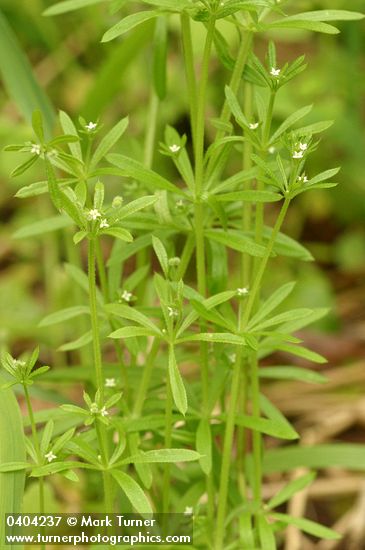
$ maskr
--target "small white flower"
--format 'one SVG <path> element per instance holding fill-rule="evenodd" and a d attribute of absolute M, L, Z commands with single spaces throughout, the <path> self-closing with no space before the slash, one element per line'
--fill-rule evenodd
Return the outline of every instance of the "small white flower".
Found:
<path fill-rule="evenodd" d="M 292 158 L 295 159 L 299 159 L 303 158 L 304 154 L 304 152 L 302 151 L 295 151 Z"/>
<path fill-rule="evenodd" d="M 131 301 L 132 297 L 133 296 L 131 292 L 129 292 L 126 290 L 124 290 L 121 297 L 124 301 L 129 302 Z"/>
<path fill-rule="evenodd" d="M 169 150 L 173 153 L 176 153 L 180 151 L 181 148 L 182 147 L 176 144 L 172 144 L 174 145 L 169 146 Z"/>
<path fill-rule="evenodd" d="M 269 154 L 274 154 L 276 150 L 274 146 L 270 146 L 268 149 Z"/>
<path fill-rule="evenodd" d="M 110 388 L 116 387 L 116 379 L 114 378 L 106 378 L 105 381 L 105 387 Z"/>
<path fill-rule="evenodd" d="M 258 128 L 259 124 L 258 122 L 254 123 L 250 123 L 249 125 L 249 128 L 252 130 L 256 130 Z"/>
<path fill-rule="evenodd" d="M 172 318 L 177 317 L 178 315 L 178 311 L 172 307 L 168 306 L 167 308 L 168 312 L 168 316 Z"/>
<path fill-rule="evenodd" d="M 249 293 L 249 291 L 247 287 L 242 287 L 244 288 L 237 288 L 237 292 L 238 296 L 247 296 Z"/>
<path fill-rule="evenodd" d="M 90 220 L 94 220 L 94 221 L 101 217 L 101 216 L 100 212 L 96 209 L 90 209 L 88 213 L 88 219 Z"/>
<path fill-rule="evenodd" d="M 302 151 L 306 151 L 308 149 L 308 145 L 309 144 L 305 143 L 300 142 L 299 145 L 299 149 Z"/>
<path fill-rule="evenodd" d="M 101 416 L 104 417 L 108 416 L 109 414 L 109 412 L 107 411 L 105 406 L 104 405 L 100 411 Z"/>
<path fill-rule="evenodd" d="M 32 144 L 31 151 L 29 151 L 33 154 L 40 155 L 41 153 L 41 146 L 37 144 Z"/>
<path fill-rule="evenodd" d="M 90 121 L 85 127 L 89 132 L 90 132 L 96 129 L 97 127 L 97 123 L 93 122 Z"/>
<path fill-rule="evenodd" d="M 109 224 L 105 218 L 101 220 L 100 224 L 100 228 L 106 228 L 110 227 Z"/>
<path fill-rule="evenodd" d="M 99 410 L 98 406 L 95 402 L 91 404 L 90 409 L 90 413 L 93 414 L 98 414 Z"/>
<path fill-rule="evenodd" d="M 236 353 L 233 353 L 229 355 L 228 358 L 231 364 L 234 364 L 236 361 Z"/>
<path fill-rule="evenodd" d="M 44 455 L 44 456 L 47 460 L 50 463 L 58 457 L 52 452 L 54 451 L 51 451 Z"/>
<path fill-rule="evenodd" d="M 275 77 L 279 77 L 280 75 L 281 69 L 279 69 L 272 67 L 270 71 L 270 74 Z"/>
<path fill-rule="evenodd" d="M 184 511 L 184 515 L 192 515 L 193 513 L 193 507 L 187 506 L 186 506 Z"/>
<path fill-rule="evenodd" d="M 308 179 L 306 175 L 304 173 L 302 176 L 298 176 L 298 180 L 296 181 L 306 183 L 308 182 Z"/>

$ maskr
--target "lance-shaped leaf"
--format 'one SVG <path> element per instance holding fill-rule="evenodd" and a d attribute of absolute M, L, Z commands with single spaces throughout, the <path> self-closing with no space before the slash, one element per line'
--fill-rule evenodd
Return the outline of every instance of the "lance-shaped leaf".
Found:
<path fill-rule="evenodd" d="M 137 180 L 144 184 L 145 186 L 153 191 L 163 189 L 186 197 L 185 192 L 152 170 L 147 168 L 137 161 L 129 157 L 118 154 L 109 154 L 107 157 L 108 161 L 122 170 L 124 176 L 128 176 Z"/>
<path fill-rule="evenodd" d="M 285 366 L 275 366 L 273 367 L 267 367 L 261 368 L 259 374 L 261 378 L 265 378 L 277 380 L 295 380 L 308 383 L 317 384 L 317 383 L 322 384 L 327 382 L 329 380 L 325 376 L 318 372 L 308 369 L 299 367 Z"/>
<path fill-rule="evenodd" d="M 128 326 L 130 327 L 124 327 L 116 330 L 111 333 L 108 337 L 113 339 L 117 339 L 132 338 L 142 336 L 154 336 L 158 335 L 157 333 L 152 331 L 151 329 L 147 329 L 142 327 Z"/>
<path fill-rule="evenodd" d="M 298 110 L 289 116 L 279 127 L 274 133 L 270 139 L 270 143 L 275 143 L 280 137 L 285 132 L 292 126 L 297 123 L 300 119 L 304 117 L 311 112 L 313 105 L 308 105 Z"/>
<path fill-rule="evenodd" d="M 156 325 L 146 316 L 140 312 L 136 309 L 132 307 L 121 304 L 108 304 L 104 307 L 107 312 L 120 317 L 126 319 L 130 320 L 144 327 L 157 335 L 162 336 L 162 333 Z"/>
<path fill-rule="evenodd" d="M 229 202 L 241 201 L 245 202 L 264 203 L 276 202 L 282 200 L 283 198 L 281 194 L 267 191 L 258 191 L 241 191 L 215 195 L 215 199 L 218 201 Z"/>
<path fill-rule="evenodd" d="M 13 235 L 13 239 L 20 239 L 32 237 L 50 232 L 59 230 L 73 225 L 72 220 L 65 216 L 56 216 L 54 217 L 48 218 L 25 226 L 17 230 Z"/>
<path fill-rule="evenodd" d="M 313 482 L 316 477 L 315 473 L 312 472 L 293 480 L 282 488 L 275 496 L 271 498 L 267 505 L 268 509 L 272 509 L 286 502 L 292 498 L 297 492 L 301 491 L 307 487 Z"/>
<path fill-rule="evenodd" d="M 312 314 L 312 310 L 307 308 L 298 308 L 277 315 L 268 319 L 264 319 L 260 322 L 256 324 L 251 321 L 248 326 L 248 330 L 258 331 L 258 332 L 273 326 L 279 325 L 291 321 L 296 321 L 307 317 Z"/>
<path fill-rule="evenodd" d="M 174 402 L 178 410 L 179 410 L 184 416 L 187 410 L 187 399 L 186 392 L 182 378 L 179 370 L 177 364 L 174 350 L 173 346 L 169 346 L 168 368 L 170 384 Z"/>
<path fill-rule="evenodd" d="M 272 528 L 263 514 L 259 514 L 257 517 L 258 530 L 261 547 L 266 550 L 276 550 L 277 546 L 276 547 L 275 536 Z"/>
<path fill-rule="evenodd" d="M 137 482 L 129 475 L 125 473 L 118 470 L 112 469 L 111 473 L 113 477 L 127 497 L 136 511 L 140 514 L 152 514 L 153 512 L 150 504 L 145 494 Z"/>
<path fill-rule="evenodd" d="M 167 277 L 168 277 L 169 268 L 168 261 L 168 256 L 165 248 L 161 241 L 157 237 L 153 236 L 152 237 L 152 244 L 156 255 L 159 261 L 161 267 L 166 278 Z"/>
<path fill-rule="evenodd" d="M 117 219 L 121 220 L 139 211 L 152 205 L 157 201 L 158 197 L 156 196 L 144 196 L 132 201 L 119 209 L 116 215 Z"/>
<path fill-rule="evenodd" d="M 97 147 L 91 159 L 90 166 L 90 170 L 93 170 L 98 164 L 107 154 L 110 150 L 118 141 L 124 133 L 128 126 L 129 121 L 128 117 L 125 117 L 114 126 L 105 136 L 101 141 Z"/>
<path fill-rule="evenodd" d="M 77 10 L 88 6 L 97 4 L 102 3 L 109 0 L 65 0 L 58 3 L 46 9 L 43 13 L 43 15 L 48 16 L 60 15 L 61 14 Z"/>
<path fill-rule="evenodd" d="M 220 230 L 206 230 L 205 235 L 207 238 L 212 239 L 233 249 L 242 252 L 244 252 L 256 257 L 260 257 L 264 256 L 265 252 L 265 247 L 257 244 L 251 239 L 238 234 L 227 231 L 227 232 Z"/>
<path fill-rule="evenodd" d="M 123 228 L 119 227 L 111 227 L 104 229 L 100 230 L 99 234 L 112 236 L 123 241 L 128 243 L 133 241 L 133 237 L 130 232 Z"/>
<path fill-rule="evenodd" d="M 147 11 L 140 11 L 136 13 L 130 15 L 124 18 L 119 22 L 111 28 L 103 35 L 102 42 L 108 42 L 126 33 L 135 27 L 139 25 L 148 20 L 155 18 L 163 13 L 162 11 L 158 10 L 151 10 Z"/>
<path fill-rule="evenodd" d="M 199 459 L 201 455 L 197 452 L 192 450 L 186 449 L 160 449 L 143 452 L 130 456 L 123 460 L 119 463 L 120 465 L 124 464 L 135 463 L 171 463 L 186 462 L 195 461 Z"/>
<path fill-rule="evenodd" d="M 307 519 L 294 517 L 286 514 L 278 513 L 271 513 L 270 516 L 271 518 L 283 523 L 287 525 L 293 525 L 297 527 L 301 530 L 309 534 L 317 537 L 322 539 L 333 540 L 339 540 L 342 536 L 332 530 L 317 523 Z"/>
<path fill-rule="evenodd" d="M 211 428 L 209 420 L 204 418 L 200 420 L 197 430 L 196 435 L 196 448 L 198 452 L 201 456 L 199 460 L 203 472 L 207 475 L 211 472 L 212 466 L 212 435 Z"/>

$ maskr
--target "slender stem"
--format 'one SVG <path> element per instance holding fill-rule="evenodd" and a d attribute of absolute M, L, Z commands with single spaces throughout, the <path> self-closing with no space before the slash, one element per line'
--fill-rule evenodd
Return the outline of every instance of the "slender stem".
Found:
<path fill-rule="evenodd" d="M 151 168 L 153 164 L 154 151 L 156 135 L 158 115 L 159 105 L 159 100 L 157 95 L 152 90 L 151 95 L 149 109 L 147 130 L 145 139 L 144 152 L 144 163 L 146 167 Z"/>
<path fill-rule="evenodd" d="M 168 375 L 166 382 L 166 392 L 165 415 L 165 439 L 164 443 L 166 449 L 171 448 L 172 442 L 172 425 L 173 403 L 171 386 L 169 377 Z M 164 467 L 163 481 L 162 496 L 162 513 L 167 514 L 169 510 L 170 498 L 170 479 L 171 467 L 168 462 Z"/>
<path fill-rule="evenodd" d="M 227 417 L 223 449 L 221 470 L 216 533 L 216 543 L 215 550 L 222 550 L 224 546 L 225 518 L 226 514 L 230 466 L 236 412 L 240 388 L 240 377 L 242 353 L 242 346 L 238 351 L 234 367 L 230 393 L 231 397 Z M 260 289 L 262 280 L 267 264 L 272 252 L 279 232 L 283 222 L 290 202 L 290 198 L 286 198 L 279 214 L 266 249 L 265 255 L 262 259 L 251 290 L 246 307 L 240 320 L 240 330 L 244 330 L 250 317 L 256 298 Z M 254 405 L 257 409 L 257 396 L 255 393 Z M 257 394 L 257 385 L 254 390 Z M 256 483 L 258 486 L 258 478 L 256 478 Z"/>
<path fill-rule="evenodd" d="M 208 25 L 202 63 L 200 83 L 198 91 L 195 131 L 194 156 L 195 162 L 195 197 L 194 214 L 196 245 L 197 282 L 198 290 L 201 295 L 205 296 L 207 291 L 205 251 L 204 222 L 204 215 L 203 204 L 201 200 L 201 194 L 203 190 L 204 182 L 204 152 L 205 118 L 206 98 L 210 59 L 213 41 L 215 25 L 215 19 L 211 18 Z M 208 352 L 207 343 L 201 341 L 200 348 L 200 361 L 202 392 L 202 407 L 204 416 L 208 415 L 209 377 Z M 208 518 L 211 522 L 214 512 L 214 486 L 212 472 L 207 477 L 208 507 L 207 505 Z M 201 321 L 200 326 L 201 333 L 205 331 L 205 323 Z M 208 520 L 207 526 L 209 530 L 209 521 Z"/>
<path fill-rule="evenodd" d="M 187 83 L 189 99 L 191 128 L 193 143 L 195 145 L 195 133 L 197 113 L 197 96 L 196 79 L 194 67 L 194 58 L 191 33 L 190 18 L 187 13 L 183 12 L 181 16 L 181 21 L 182 39 L 184 55 L 186 79 Z"/>
<path fill-rule="evenodd" d="M 194 235 L 190 234 L 187 238 L 181 255 L 181 259 L 180 264 L 178 268 L 177 275 L 177 280 L 183 279 L 189 264 L 195 248 L 195 242 Z"/>
<path fill-rule="evenodd" d="M 31 428 L 34 446 L 37 456 L 39 466 L 42 464 L 42 459 L 39 441 L 33 410 L 29 394 L 28 388 L 25 384 L 23 387 L 25 396 L 29 419 L 30 419 Z M 44 478 L 40 476 L 39 481 L 39 513 L 42 514 L 45 512 L 44 491 Z M 40 547 L 41 550 L 45 550 L 45 544 L 41 544 Z"/>
<path fill-rule="evenodd" d="M 253 487 L 253 492 L 254 500 L 257 505 L 260 505 L 261 501 L 262 465 L 262 437 L 260 432 L 254 429 L 252 434 L 253 442 L 253 460 L 254 464 Z M 252 412 L 253 417 L 260 417 L 260 392 L 259 367 L 257 353 L 253 352 L 251 360 L 251 390 Z"/>
<path fill-rule="evenodd" d="M 240 426 L 237 430 L 237 461 L 238 479 L 242 496 L 246 493 L 245 468 L 246 429 Z M 244 363 L 241 370 L 241 390 L 239 407 L 241 414 L 246 414 L 248 391 L 247 363 L 244 358 Z M 241 256 L 241 286 L 248 288 L 251 278 L 251 265 L 252 267 L 251 257 L 244 252 Z M 253 103 L 252 84 L 246 83 L 244 93 L 244 111 L 247 119 L 251 121 L 253 108 Z M 242 214 L 242 229 L 244 233 L 249 232 L 251 228 L 252 206 L 249 201 L 245 201 L 243 205 Z M 252 168 L 252 145 L 250 141 L 244 142 L 243 153 L 243 169 L 248 170 Z M 244 183 L 243 189 L 248 190 L 253 186 L 251 181 Z M 239 318 L 242 318 L 243 301 L 240 306 Z"/>
<path fill-rule="evenodd" d="M 138 389 L 138 393 L 135 400 L 133 411 L 133 416 L 138 417 L 141 415 L 146 398 L 155 362 L 155 359 L 159 350 L 160 342 L 159 340 L 155 338 L 152 345 L 151 350 L 148 352 L 147 359 L 142 377 L 142 379 Z"/>
<path fill-rule="evenodd" d="M 260 289 L 262 280 L 267 264 L 272 252 L 279 232 L 287 212 L 291 198 L 286 197 L 277 219 L 267 246 L 265 254 L 261 260 L 259 268 L 255 276 L 255 278 L 248 300 L 243 319 L 243 328 L 246 326 L 251 314 L 257 296 Z"/>
<path fill-rule="evenodd" d="M 229 85 L 235 95 L 237 94 L 242 75 L 250 50 L 251 50 L 253 34 L 251 32 L 247 32 L 245 38 L 241 41 L 234 68 L 232 73 L 231 78 Z M 230 121 L 231 115 L 230 109 L 227 100 L 225 100 L 221 113 L 220 118 L 221 123 L 227 123 Z M 220 139 L 224 136 L 225 132 L 224 128 L 217 131 L 216 140 Z"/>
<path fill-rule="evenodd" d="M 104 388 L 102 368 L 102 361 L 98 318 L 96 292 L 96 276 L 95 272 L 96 260 L 96 242 L 94 239 L 90 239 L 88 243 L 88 269 L 89 291 L 89 297 L 92 333 L 93 341 L 94 362 L 96 386 L 100 393 L 101 401 L 104 402 Z"/>

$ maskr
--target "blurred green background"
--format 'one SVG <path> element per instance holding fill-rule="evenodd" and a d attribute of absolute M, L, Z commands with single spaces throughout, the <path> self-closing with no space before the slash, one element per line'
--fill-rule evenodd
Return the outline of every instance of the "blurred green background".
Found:
<path fill-rule="evenodd" d="M 305 52 L 309 68 L 279 94 L 275 116 L 279 121 L 301 106 L 313 103 L 315 107 L 306 122 L 331 119 L 336 122 L 323 136 L 321 145 L 312 162 L 310 170 L 314 172 L 342 164 L 338 188 L 329 192 L 307 193 L 295 202 L 287 224 L 286 232 L 304 243 L 314 254 L 319 263 L 290 267 L 301 282 L 298 300 L 309 305 L 331 306 L 332 313 L 325 322 L 325 328 L 332 330 L 346 329 L 348 323 L 365 323 L 364 305 L 365 241 L 364 112 L 365 22 L 340 23 L 341 34 L 333 36 L 299 31 L 281 31 L 256 40 L 256 54 L 263 56 L 267 38 L 273 38 L 278 45 L 279 65 Z M 142 155 L 146 119 L 151 87 L 151 43 L 153 23 L 144 24 L 120 40 L 105 44 L 99 43 L 103 33 L 125 13 L 136 8 L 137 2 L 125 2 L 121 12 L 112 13 L 107 2 L 53 18 L 42 17 L 43 10 L 54 3 L 47 0 L 2 0 L 1 9 L 32 66 L 37 79 L 49 98 L 54 110 L 65 109 L 75 120 L 80 114 L 88 120 L 99 119 L 107 128 L 124 115 L 130 114 L 128 137 L 123 139 L 123 147 L 138 157 Z M 39 238 L 13 239 L 13 233 L 27 223 L 43 217 L 49 207 L 42 198 L 21 199 L 13 198 L 18 188 L 44 178 L 38 167 L 13 181 L 9 175 L 19 159 L 17 155 L 0 152 L 0 204 L 1 214 L 0 247 L 1 274 L 0 281 L 0 336 L 3 343 L 24 345 L 35 339 L 45 343 L 63 340 L 62 334 L 49 335 L 39 331 L 36 324 L 48 308 L 45 300 L 43 269 L 47 270 L 53 306 L 63 303 L 68 291 L 63 270 L 57 266 L 57 254 L 63 255 L 63 244 L 60 238 L 59 251 L 48 245 L 44 262 L 40 261 L 42 250 Z M 160 109 L 159 130 L 160 137 L 167 122 L 182 131 L 189 131 L 177 18 L 170 19 L 170 33 L 168 94 Z M 6 145 L 31 139 L 32 132 L 3 85 L 0 89 L 0 150 Z M 208 117 L 214 117 L 219 110 L 223 94 L 222 83 L 227 80 L 226 71 L 215 58 L 211 66 Z M 363 11 L 364 0 L 296 0 L 286 5 L 295 4 L 295 11 L 333 8 Z M 202 43 L 202 27 L 197 23 L 193 29 L 198 61 Z M 157 145 L 154 163 L 156 168 L 168 169 Z M 236 37 L 231 26 L 223 25 L 222 29 L 233 48 Z M 284 274 L 273 271 L 270 275 L 272 285 Z M 214 135 L 209 125 L 207 137 Z"/>

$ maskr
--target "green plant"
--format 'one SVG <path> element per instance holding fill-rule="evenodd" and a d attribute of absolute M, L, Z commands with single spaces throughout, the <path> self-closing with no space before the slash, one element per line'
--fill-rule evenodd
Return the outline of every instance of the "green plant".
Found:
<path fill-rule="evenodd" d="M 112 151 L 128 128 L 128 119 L 122 119 L 100 139 L 102 124 L 79 119 L 78 127 L 64 111 L 59 116 L 61 135 L 47 139 L 40 110 L 33 112 L 34 142 L 6 147 L 27 154 L 27 160 L 14 170 L 13 176 L 21 175 L 40 159 L 43 163 L 46 179 L 21 188 L 16 195 L 22 198 L 48 194 L 59 215 L 21 229 L 22 238 L 56 230 L 73 231 L 73 244 L 87 254 L 87 274 L 83 271 L 82 255 L 69 245 L 67 273 L 79 290 L 82 302 L 49 314 L 41 323 L 44 328 L 88 315 L 90 328 L 80 321 L 78 337 L 59 348 L 76 356 L 75 378 L 86 382 L 85 407 L 70 403 L 54 409 L 39 436 L 39 425 L 45 417 L 33 413 L 28 388 L 36 375 L 51 382 L 53 373 L 42 368 L 35 370 L 36 353 L 23 364 L 6 354 L 2 363 L 12 378 L 9 383 L 23 385 L 33 440 L 26 445 L 31 462 L 18 461 L 0 465 L 0 472 L 28 470 L 30 476 L 39 478 L 41 512 L 44 477 L 58 473 L 77 481 L 76 469 L 100 473 L 104 490 L 104 511 L 115 510 L 117 493 L 112 478 L 126 495 L 123 504 L 140 512 L 182 510 L 180 502 L 189 497 L 196 517 L 196 546 L 202 548 L 274 548 L 288 523 L 316 537 L 337 538 L 336 532 L 310 521 L 274 511 L 314 480 L 312 472 L 291 482 L 265 504 L 262 497 L 264 434 L 288 441 L 300 437 L 283 415 L 260 391 L 260 376 L 323 382 L 308 370 L 282 366 L 260 369 L 260 361 L 278 349 L 319 364 L 326 359 L 303 346 L 294 333 L 326 314 L 323 309 L 282 309 L 295 283 L 287 283 L 267 297 L 262 284 L 271 258 L 281 255 L 304 261 L 313 260 L 309 251 L 281 232 L 291 201 L 306 191 L 333 187 L 338 167 L 311 176 L 310 157 L 320 144 L 316 136 L 329 127 L 328 120 L 298 127 L 298 123 L 311 111 L 311 105 L 298 110 L 277 126 L 274 119 L 276 97 L 305 67 L 304 56 L 284 65 L 278 60 L 274 43 L 270 40 L 264 62 L 254 54 L 256 34 L 290 28 L 333 34 L 338 32 L 330 21 L 359 19 L 363 15 L 334 9 L 285 15 L 282 3 L 272 0 L 183 1 L 145 0 L 153 8 L 127 15 L 104 35 L 103 42 L 114 40 L 147 20 L 156 19 L 150 108 L 142 160 Z M 159 112 L 167 92 L 168 19 L 173 14 L 179 15 L 190 112 L 191 139 L 167 125 L 159 152 L 170 159 L 178 175 L 175 184 L 154 168 Z M 210 121 L 216 136 L 206 149 L 206 115 L 210 65 L 213 47 L 229 75 L 220 116 Z M 191 28 L 192 20 L 206 30 L 200 74 L 196 80 Z M 218 23 L 222 19 L 235 26 L 240 40 L 237 55 L 233 57 Z M 92 0 L 60 2 L 47 10 L 46 15 L 56 15 L 99 2 Z M 198 374 L 186 382 L 179 365 L 192 362 Z M 229 278 L 228 252 L 233 250 L 241 269 Z M 123 183 L 123 196 L 109 196 L 108 181 Z M 146 282 L 151 272 L 152 249 L 159 262 L 159 272 Z M 266 225 L 266 205 L 273 203 L 269 213 L 277 216 L 272 227 Z M 195 285 L 188 284 L 188 272 L 192 259 L 196 269 Z M 136 268 L 128 277 L 125 263 L 136 257 Z M 61 380 L 68 380 L 70 369 L 54 369 Z M 110 256 L 106 260 L 104 238 L 112 241 Z M 107 366 L 103 354 L 106 348 L 115 359 Z M 252 457 L 247 450 L 248 432 L 252 432 Z M 113 1 L 115 14 L 126 2 Z M 132 463 L 136 477 L 124 471 Z M 191 461 L 182 473 L 177 464 Z M 75 436 L 82 423 L 90 428 Z M 231 163 L 239 167 L 232 175 Z"/>

